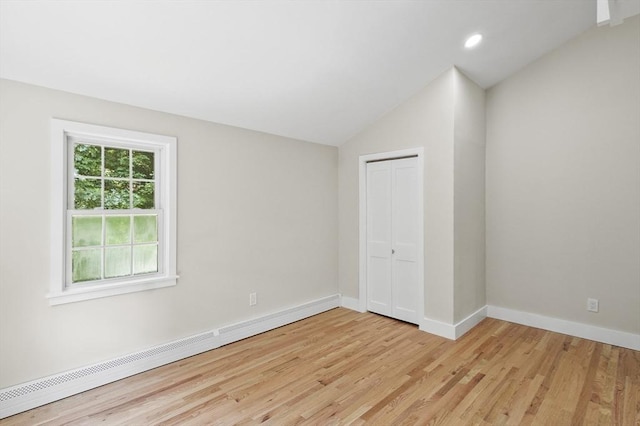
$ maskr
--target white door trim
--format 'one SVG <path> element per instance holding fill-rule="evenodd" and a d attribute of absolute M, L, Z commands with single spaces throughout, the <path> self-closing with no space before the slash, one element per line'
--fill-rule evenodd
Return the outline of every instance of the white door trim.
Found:
<path fill-rule="evenodd" d="M 367 232 L 366 219 L 367 213 L 366 208 L 367 204 L 366 171 L 366 164 L 371 161 L 392 159 L 413 156 L 417 156 L 418 190 L 418 212 L 420 219 L 418 223 L 418 262 L 417 260 L 419 291 L 418 318 L 420 322 L 424 316 L 424 194 L 424 147 L 413 148 L 395 151 L 361 155 L 359 158 L 359 291 L 358 310 L 364 313 L 367 309 L 367 281 L 366 230 Z"/>

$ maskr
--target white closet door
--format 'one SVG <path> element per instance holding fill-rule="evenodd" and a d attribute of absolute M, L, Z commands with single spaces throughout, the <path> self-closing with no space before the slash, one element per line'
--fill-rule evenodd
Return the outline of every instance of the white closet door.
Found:
<path fill-rule="evenodd" d="M 418 207 L 417 157 L 392 161 L 392 263 L 392 295 L 393 317 L 412 323 L 418 324 L 417 304 L 419 299 L 418 264 Z"/>
<path fill-rule="evenodd" d="M 391 203 L 392 199 L 391 188 L 391 166 L 388 161 L 367 164 L 367 303 L 368 310 L 388 316 L 392 316 L 391 269 L 391 252 L 392 248 L 391 231 L 392 226 L 391 219 Z"/>
<path fill-rule="evenodd" d="M 367 163 L 367 308 L 371 311 L 413 323 L 418 323 L 417 307 L 419 296 L 417 263 L 418 221 L 418 205 L 417 158 L 401 159 Z"/>

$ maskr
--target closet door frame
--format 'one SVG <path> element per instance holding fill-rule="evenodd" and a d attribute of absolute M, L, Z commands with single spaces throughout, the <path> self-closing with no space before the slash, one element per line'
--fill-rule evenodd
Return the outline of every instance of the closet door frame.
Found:
<path fill-rule="evenodd" d="M 419 301 L 417 310 L 419 326 L 423 322 L 425 298 L 424 291 L 424 147 L 417 147 L 408 149 L 363 155 L 359 157 L 359 307 L 360 312 L 367 312 L 367 186 L 367 162 L 396 159 L 413 156 L 417 157 L 418 200 L 418 214 L 420 218 L 418 222 L 417 258 L 418 278 L 418 289 Z"/>

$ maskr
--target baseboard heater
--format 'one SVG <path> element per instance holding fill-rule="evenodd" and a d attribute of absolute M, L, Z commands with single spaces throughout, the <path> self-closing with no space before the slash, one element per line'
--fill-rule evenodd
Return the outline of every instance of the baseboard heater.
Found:
<path fill-rule="evenodd" d="M 340 306 L 340 296 L 336 294 L 256 318 L 229 325 L 117 358 L 72 370 L 0 390 L 0 419 L 43 405 L 173 362 L 286 325 Z"/>

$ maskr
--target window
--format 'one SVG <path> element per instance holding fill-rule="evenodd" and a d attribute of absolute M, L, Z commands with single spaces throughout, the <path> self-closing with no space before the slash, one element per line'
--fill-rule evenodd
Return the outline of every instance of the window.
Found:
<path fill-rule="evenodd" d="M 175 285 L 176 278 L 176 138 L 53 119 L 51 124 L 52 136 L 52 282 L 49 297 L 51 305 Z"/>

